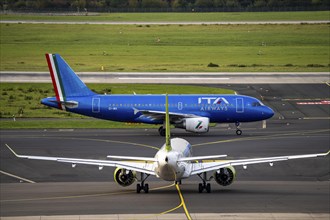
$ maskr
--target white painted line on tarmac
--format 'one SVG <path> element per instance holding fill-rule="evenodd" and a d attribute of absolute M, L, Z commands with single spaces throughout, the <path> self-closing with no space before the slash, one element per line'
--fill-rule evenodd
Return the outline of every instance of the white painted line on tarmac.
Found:
<path fill-rule="evenodd" d="M 305 117 L 302 119 L 307 120 L 330 120 L 330 117 Z"/>
<path fill-rule="evenodd" d="M 33 181 L 22 177 L 17 176 L 13 174 L 11 174 L 7 172 L 0 170 L 0 173 L 14 178 L 24 181 L 30 183 L 37 183 Z"/>
<path fill-rule="evenodd" d="M 179 77 L 119 77 L 116 79 L 125 80 L 183 80 L 181 79 L 188 80 L 230 80 L 230 78 L 224 78 L 212 77 L 214 78 L 207 77 L 203 78 L 199 77 L 185 77 L 187 78 L 182 77 L 178 78 Z"/>

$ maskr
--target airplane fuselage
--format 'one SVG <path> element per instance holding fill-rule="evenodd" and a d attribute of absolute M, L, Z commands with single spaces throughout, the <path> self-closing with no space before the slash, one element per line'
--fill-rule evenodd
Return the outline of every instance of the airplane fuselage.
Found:
<path fill-rule="evenodd" d="M 155 165 L 155 173 L 157 177 L 167 181 L 179 181 L 190 176 L 191 170 L 191 162 L 180 162 L 179 159 L 193 156 L 192 155 L 192 148 L 189 142 L 183 139 L 179 138 L 175 138 L 171 140 L 172 150 L 168 152 L 165 145 L 159 150 L 155 156 L 156 160 Z"/>
<path fill-rule="evenodd" d="M 172 113 L 191 115 L 210 118 L 210 122 L 218 123 L 229 122 L 233 123 L 238 122 L 249 122 L 263 120 L 270 118 L 274 114 L 271 108 L 264 105 L 257 99 L 252 97 L 240 95 L 169 95 L 169 111 Z M 124 122 L 130 122 L 154 124 L 163 124 L 164 118 L 154 118 L 140 112 L 145 111 L 164 111 L 164 95 L 100 95 L 96 94 L 92 96 L 74 97 L 67 97 L 61 108 L 67 111 L 102 119 Z M 42 99 L 42 104 L 60 109 L 55 97 Z"/>
<path fill-rule="evenodd" d="M 46 57 L 55 93 L 55 97 L 41 99 L 41 103 L 48 106 L 75 113 L 102 119 L 123 122 L 143 123 L 154 124 L 164 124 L 165 110 L 165 95 L 106 95 L 96 94 L 85 85 L 78 76 L 63 59 L 59 54 L 46 54 Z M 236 134 L 241 135 L 242 131 L 238 128 L 240 122 L 250 122 L 264 120 L 273 116 L 274 112 L 268 107 L 264 105 L 257 99 L 252 97 L 240 95 L 210 94 L 202 94 L 198 95 L 169 95 L 169 121 L 177 128 L 181 128 L 187 131 L 197 133 L 204 133 L 209 131 L 209 123 L 235 123 L 237 128 Z M 165 130 L 162 125 L 158 130 L 160 135 L 165 136 Z"/>

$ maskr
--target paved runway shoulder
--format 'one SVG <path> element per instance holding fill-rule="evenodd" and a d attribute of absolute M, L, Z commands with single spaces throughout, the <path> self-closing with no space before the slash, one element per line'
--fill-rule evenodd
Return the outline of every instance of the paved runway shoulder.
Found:
<path fill-rule="evenodd" d="M 240 72 L 224 73 L 220 72 L 208 73 L 189 72 L 185 73 L 179 72 L 82 72 L 77 73 L 85 83 L 155 83 L 170 84 L 168 83 L 181 84 L 257 84 L 255 83 L 264 84 L 283 84 L 304 83 L 302 84 L 311 83 L 316 84 L 325 83 L 329 83 L 330 72 L 257 72 L 259 73 L 251 72 Z M 19 72 L 1 71 L 0 74 L 1 82 L 50 82 L 49 72 Z"/>
<path fill-rule="evenodd" d="M 273 163 L 274 166 L 264 165 L 249 165 L 246 171 L 240 166 L 236 167 L 237 174 L 235 183 L 227 187 L 223 187 L 212 181 L 212 193 L 198 193 L 199 178 L 195 176 L 182 182 L 179 192 L 172 182 L 161 181 L 155 177 L 147 179 L 151 190 L 149 194 L 136 194 L 135 184 L 124 189 L 113 181 L 113 168 L 98 169 L 94 167 L 78 165 L 73 169 L 71 165 L 49 161 L 33 161 L 16 158 L 4 145 L 9 144 L 17 153 L 31 155 L 103 159 L 108 155 L 138 156 L 153 157 L 160 146 L 164 145 L 164 138 L 159 137 L 157 129 L 80 129 L 63 130 L 56 129 L 44 130 L 0 130 L 0 162 L 1 166 L 0 181 L 0 218 L 18 216 L 34 216 L 30 219 L 45 219 L 57 216 L 73 219 L 100 219 L 105 218 L 130 219 L 164 219 L 168 218 L 181 219 L 187 218 L 187 213 L 194 219 L 267 219 L 330 219 L 330 156 Z M 229 87 L 243 94 L 261 97 L 265 104 L 272 107 L 276 112 L 273 118 L 267 121 L 266 127 L 259 123 L 250 123 L 242 124 L 243 136 L 236 136 L 234 125 L 222 124 L 211 128 L 209 133 L 203 135 L 188 133 L 179 129 L 173 129 L 171 137 L 181 137 L 190 142 L 195 156 L 227 154 L 229 159 L 291 155 L 328 152 L 330 142 L 329 103 L 321 100 L 329 100 L 329 85 L 323 84 L 290 84 L 208 85 L 213 86 Z"/>

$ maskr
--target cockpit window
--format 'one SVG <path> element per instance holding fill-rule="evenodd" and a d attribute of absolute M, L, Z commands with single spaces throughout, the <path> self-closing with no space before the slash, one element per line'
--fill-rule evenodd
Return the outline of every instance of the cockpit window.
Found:
<path fill-rule="evenodd" d="M 259 102 L 253 102 L 252 105 L 253 107 L 257 107 L 263 105 Z"/>

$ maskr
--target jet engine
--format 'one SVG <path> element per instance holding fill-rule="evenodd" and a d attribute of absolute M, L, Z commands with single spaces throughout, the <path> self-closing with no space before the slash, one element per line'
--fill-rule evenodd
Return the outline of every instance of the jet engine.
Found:
<path fill-rule="evenodd" d="M 114 180 L 120 185 L 124 187 L 131 185 L 135 181 L 136 177 L 136 173 L 133 171 L 121 168 L 117 168 L 114 172 Z"/>
<path fill-rule="evenodd" d="M 230 166 L 228 167 L 222 168 L 216 171 L 213 176 L 215 180 L 218 184 L 223 186 L 227 186 L 233 183 L 234 180 L 236 175 L 236 171 L 235 171 L 234 167 Z"/>
<path fill-rule="evenodd" d="M 200 117 L 198 118 L 185 118 L 182 122 L 182 123 L 176 125 L 175 127 L 185 129 L 187 131 L 197 133 L 205 133 L 209 131 L 209 118 L 205 117 Z"/>

